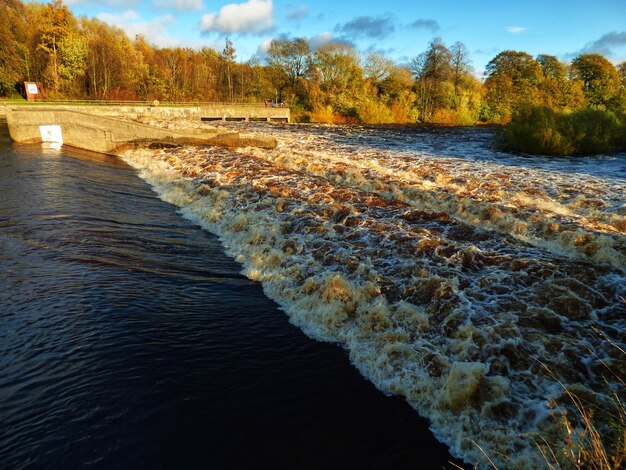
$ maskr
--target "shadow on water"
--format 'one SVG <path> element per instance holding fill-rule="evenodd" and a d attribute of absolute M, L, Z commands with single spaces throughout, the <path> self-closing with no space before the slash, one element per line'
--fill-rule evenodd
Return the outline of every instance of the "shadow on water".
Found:
<path fill-rule="evenodd" d="M 427 430 L 427 424 L 403 400 L 383 396 L 350 365 L 345 352 L 336 346 L 314 342 L 289 323 L 285 314 L 263 295 L 260 285 L 240 276 L 240 266 L 224 255 L 219 240 L 182 219 L 172 206 L 159 200 L 128 166 L 115 158 L 32 146 L 11 145 L 5 128 L 0 128 L 0 339 L 0 468 L 260 468 L 441 468 L 451 457 Z"/>

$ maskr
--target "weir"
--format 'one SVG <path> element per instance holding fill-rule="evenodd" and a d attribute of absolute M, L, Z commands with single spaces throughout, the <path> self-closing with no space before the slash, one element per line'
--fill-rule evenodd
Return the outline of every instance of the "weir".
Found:
<path fill-rule="evenodd" d="M 221 120 L 278 120 L 289 121 L 289 109 L 253 106 L 180 107 L 124 106 L 56 106 L 38 105 L 30 106 L 22 105 L 1 109 L 6 117 L 10 135 L 13 141 L 20 143 L 52 142 L 101 153 L 112 153 L 121 148 L 158 142 L 164 143 L 200 145 L 215 145 L 229 147 L 255 146 L 265 148 L 276 148 L 276 139 L 272 137 L 242 136 L 237 132 L 225 131 L 215 128 L 203 129 L 181 130 L 151 126 L 135 121 L 144 118 L 153 118 L 166 122 L 178 119 L 205 120 Z"/>

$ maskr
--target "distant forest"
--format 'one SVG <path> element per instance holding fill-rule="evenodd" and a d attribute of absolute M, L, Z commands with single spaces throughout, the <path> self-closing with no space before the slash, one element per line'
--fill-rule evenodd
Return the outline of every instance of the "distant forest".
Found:
<path fill-rule="evenodd" d="M 522 51 L 502 51 L 488 63 L 483 81 L 474 76 L 468 51 L 460 41 L 448 46 L 437 37 L 406 66 L 401 66 L 380 54 L 361 55 L 347 44 L 327 43 L 313 49 L 304 38 L 271 41 L 264 64 L 256 61 L 238 62 L 236 45 L 226 38 L 224 49 L 159 48 L 148 43 L 144 37 L 128 38 L 122 30 L 96 19 L 77 17 L 59 0 L 49 4 L 24 3 L 20 0 L 0 0 L 0 97 L 19 97 L 23 92 L 23 81 L 40 82 L 48 99 L 158 100 L 162 102 L 206 102 L 215 101 L 260 102 L 275 100 L 289 104 L 296 120 L 324 122 L 358 122 L 372 124 L 421 122 L 463 126 L 477 122 L 506 123 L 523 106 L 541 106 L 558 113 L 568 113 L 590 108 L 623 115 L 626 110 L 626 62 L 616 66 L 600 54 L 581 54 L 567 65 L 551 55 L 532 56 Z"/>

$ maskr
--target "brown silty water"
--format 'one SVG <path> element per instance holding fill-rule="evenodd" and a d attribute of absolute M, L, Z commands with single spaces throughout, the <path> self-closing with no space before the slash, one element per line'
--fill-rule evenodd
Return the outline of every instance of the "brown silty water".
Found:
<path fill-rule="evenodd" d="M 422 415 L 430 419 L 432 431 L 458 456 L 470 463 L 484 460 L 483 451 L 503 467 L 537 467 L 543 460 L 533 441 L 541 438 L 558 445 L 565 437 L 560 415 L 564 409 L 574 416 L 568 392 L 576 393 L 591 408 L 608 409 L 615 394 L 623 399 L 626 358 L 623 353 L 626 286 L 626 205 L 620 180 L 593 178 L 584 173 L 547 171 L 498 163 L 447 158 L 407 149 L 383 149 L 365 145 L 346 145 L 297 129 L 276 132 L 281 141 L 277 150 L 197 148 L 140 150 L 124 154 L 124 160 L 139 170 L 161 198 L 180 207 L 181 214 L 220 236 L 228 252 L 242 264 L 247 277 L 261 282 L 267 295 L 281 305 L 292 321 L 313 338 L 343 344 L 355 366 L 384 393 L 402 395 Z M 600 432 L 608 432 L 608 418 L 596 412 Z"/>

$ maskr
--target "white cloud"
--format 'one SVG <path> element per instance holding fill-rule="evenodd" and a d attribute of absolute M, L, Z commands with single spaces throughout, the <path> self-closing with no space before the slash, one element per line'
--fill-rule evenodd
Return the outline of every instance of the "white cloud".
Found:
<path fill-rule="evenodd" d="M 269 39 L 265 39 L 259 46 L 256 52 L 268 54 L 267 53 L 267 52 L 269 49 L 271 42 L 275 39 L 271 38 L 267 38 Z"/>
<path fill-rule="evenodd" d="M 119 14 L 109 13 L 101 13 L 97 15 L 97 18 L 104 22 L 108 23 L 115 26 L 122 27 L 137 20 L 141 17 L 139 13 L 134 10 L 129 9 Z"/>
<path fill-rule="evenodd" d="M 507 26 L 507 31 L 511 34 L 515 35 L 520 34 L 526 31 L 527 31 L 528 28 L 519 26 L 509 26 L 508 28 Z"/>
<path fill-rule="evenodd" d="M 307 6 L 301 6 L 297 8 L 292 10 L 287 13 L 287 18 L 292 20 L 296 20 L 304 18 L 308 16 L 309 10 Z"/>
<path fill-rule="evenodd" d="M 175 22 L 175 18 L 171 15 L 166 15 L 155 17 L 149 21 L 143 20 L 140 14 L 134 10 L 130 9 L 118 14 L 106 13 L 102 13 L 96 16 L 99 20 L 120 28 L 124 31 L 129 38 L 133 39 L 138 35 L 144 36 L 148 42 L 156 45 L 160 47 L 174 47 L 179 45 L 180 41 L 172 38 L 167 35 L 168 27 Z"/>
<path fill-rule="evenodd" d="M 253 54 L 252 59 L 254 59 L 260 62 L 264 62 L 266 60 L 269 47 L 271 43 L 274 38 L 267 38 L 261 42 L 257 48 L 256 52 Z"/>
<path fill-rule="evenodd" d="M 139 0 L 64 0 L 63 2 L 66 6 L 70 7 L 78 5 L 95 5 L 100 7 L 104 5 L 112 7 L 128 7 L 137 4 Z"/>
<path fill-rule="evenodd" d="M 250 0 L 246 3 L 234 3 L 223 6 L 218 13 L 211 13 L 203 15 L 200 22 L 200 30 L 204 33 L 208 33 L 215 32 L 225 34 L 239 33 L 240 34 L 259 34 L 270 30 L 274 27 L 273 14 L 273 7 L 272 0 Z"/>
<path fill-rule="evenodd" d="M 332 41 L 333 37 L 333 32 L 322 32 L 317 35 L 310 38 L 309 42 L 311 49 L 316 49 L 320 46 L 327 43 Z"/>
<path fill-rule="evenodd" d="M 168 9 L 173 9 L 183 11 L 201 10 L 203 8 L 203 4 L 202 0 L 154 0 L 154 4 L 157 8 Z"/>

